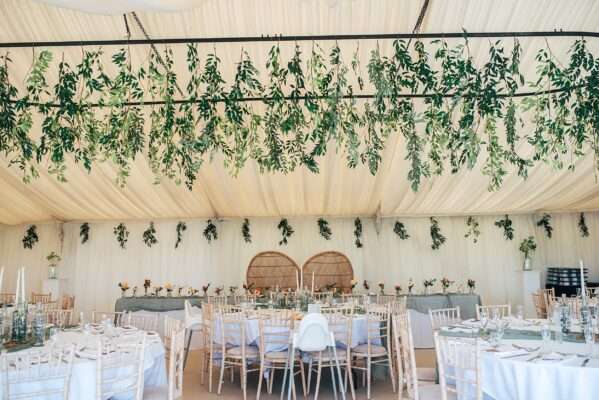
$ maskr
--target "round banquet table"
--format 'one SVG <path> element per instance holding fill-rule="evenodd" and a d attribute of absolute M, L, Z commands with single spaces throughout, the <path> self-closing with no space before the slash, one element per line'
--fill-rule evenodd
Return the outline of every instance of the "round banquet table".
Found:
<path fill-rule="evenodd" d="M 578 400 L 595 399 L 599 390 L 599 358 L 591 358 L 587 356 L 587 347 L 585 343 L 565 341 L 561 343 L 552 340 L 546 352 L 542 354 L 536 349 L 543 345 L 541 338 L 532 334 L 540 332 L 540 321 L 533 324 L 535 325 L 510 327 L 511 336 L 506 334 L 507 339 L 502 340 L 496 352 L 491 350 L 483 341 L 481 348 L 481 384 L 485 399 L 506 400 L 555 400 L 574 399 Z M 465 326 L 477 326 L 471 321 L 465 321 L 458 327 L 443 328 L 441 334 L 455 336 L 467 336 L 469 331 Z M 594 354 L 599 354 L 599 344 L 594 344 Z"/>
<path fill-rule="evenodd" d="M 96 361 L 84 356 L 76 356 L 73 362 L 72 375 L 70 380 L 69 395 L 69 399 L 96 399 Z M 147 343 L 144 358 L 144 387 L 154 387 L 167 385 L 167 378 L 165 360 L 165 350 L 160 337 L 156 334 L 147 336 Z M 101 335 L 89 334 L 85 334 L 79 331 L 62 331 L 56 334 L 56 346 L 76 344 L 76 348 L 81 349 L 86 346 L 94 348 Z M 32 382 L 27 382 L 29 389 L 31 385 L 39 384 L 41 390 L 43 385 L 52 384 L 52 382 L 45 381 L 40 383 Z M 132 371 L 126 368 L 121 368 L 117 373 L 125 376 L 129 375 Z M 125 400 L 134 396 L 119 395 L 115 400 Z M 19 351 L 27 351 L 32 349 L 27 349 Z M 78 352 L 78 354 L 83 354 L 83 352 Z M 16 388 L 17 394 L 19 389 Z"/>

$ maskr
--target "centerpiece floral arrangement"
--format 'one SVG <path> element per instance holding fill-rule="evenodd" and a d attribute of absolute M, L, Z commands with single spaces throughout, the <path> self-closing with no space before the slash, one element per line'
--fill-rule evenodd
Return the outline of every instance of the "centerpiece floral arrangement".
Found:
<path fill-rule="evenodd" d="M 130 288 L 128 283 L 125 280 L 124 282 L 120 282 L 119 281 L 118 286 L 121 290 L 123 298 L 124 297 L 126 293 L 126 291 Z"/>
<path fill-rule="evenodd" d="M 467 285 L 471 294 L 474 293 L 475 288 L 476 284 L 475 280 L 469 278 L 467 281 Z"/>
<path fill-rule="evenodd" d="M 178 288 L 178 296 L 180 297 L 182 296 L 182 292 L 184 288 L 185 287 L 181 286 Z"/>
<path fill-rule="evenodd" d="M 215 293 L 216 296 L 220 296 L 222 293 L 224 289 L 224 287 L 220 286 L 222 287 L 217 287 L 214 289 Z"/>
<path fill-rule="evenodd" d="M 161 286 L 157 286 L 155 287 L 154 288 L 154 295 L 157 297 L 159 297 L 161 292 L 163 289 L 163 287 Z"/>
<path fill-rule="evenodd" d="M 237 293 L 238 287 L 236 286 L 230 286 L 229 289 L 230 295 L 235 295 L 236 291 Z"/>
<path fill-rule="evenodd" d="M 412 278 L 410 278 L 408 284 L 408 294 L 411 294 L 413 289 L 415 285 L 415 284 Z"/>
<path fill-rule="evenodd" d="M 378 285 L 380 292 L 381 295 L 384 295 L 384 290 L 385 286 L 383 282 L 379 282 Z"/>
<path fill-rule="evenodd" d="M 245 283 L 243 283 L 242 287 L 244 290 L 246 294 L 252 293 L 251 292 L 252 290 L 255 285 L 254 283 L 249 284 Z"/>
<path fill-rule="evenodd" d="M 135 286 L 132 289 L 132 296 L 135 297 L 136 297 L 137 292 L 138 288 L 139 287 Z"/>
<path fill-rule="evenodd" d="M 144 279 L 144 285 L 143 283 L 145 297 L 146 296 L 148 295 L 148 290 L 150 289 L 151 285 L 151 280 L 149 279 Z"/>
<path fill-rule="evenodd" d="M 448 288 L 455 282 L 453 281 L 452 281 L 445 277 L 443 277 L 440 282 L 442 287 L 443 293 L 446 293 Z"/>
<path fill-rule="evenodd" d="M 192 288 L 189 289 L 190 296 L 196 296 L 199 292 L 199 290 L 192 287 Z"/>
<path fill-rule="evenodd" d="M 173 289 L 174 289 L 172 284 L 170 283 L 166 283 L 164 287 L 167 293 L 167 296 L 170 297 L 172 296 Z"/>
<path fill-rule="evenodd" d="M 351 280 L 350 285 L 351 285 L 350 287 L 350 291 L 353 293 L 354 290 L 358 283 L 358 282 L 355 278 Z"/>
<path fill-rule="evenodd" d="M 364 280 L 363 283 L 363 287 L 366 292 L 368 292 L 370 290 L 370 286 L 367 280 Z"/>
<path fill-rule="evenodd" d="M 436 282 L 436 278 L 431 278 L 433 279 L 424 280 L 423 282 L 425 294 L 429 294 L 430 288 L 433 287 Z"/>
<path fill-rule="evenodd" d="M 398 284 L 396 284 L 394 288 L 396 293 L 396 296 L 399 296 L 402 289 L 400 285 Z"/>
<path fill-rule="evenodd" d="M 210 286 L 212 284 L 208 283 L 207 285 L 202 286 L 202 290 L 204 295 L 204 297 L 206 297 Z"/>

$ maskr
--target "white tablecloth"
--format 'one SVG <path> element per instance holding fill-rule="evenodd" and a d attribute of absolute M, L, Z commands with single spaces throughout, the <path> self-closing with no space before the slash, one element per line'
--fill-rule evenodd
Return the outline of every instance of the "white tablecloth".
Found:
<path fill-rule="evenodd" d="M 73 365 L 72 374 L 69 391 L 69 399 L 86 400 L 91 400 L 95 399 L 96 393 L 96 361 L 84 358 L 75 357 Z M 144 387 L 150 387 L 163 386 L 167 384 L 167 380 L 165 360 L 165 351 L 162 342 L 158 336 L 149 336 L 144 357 Z M 87 346 L 94 346 L 97 342 L 99 336 L 74 332 L 59 332 L 57 335 L 57 345 L 77 343 L 78 347 Z M 127 370 L 119 370 L 119 374 L 127 375 L 131 372 Z M 123 400 L 128 397 L 120 395 L 119 400 Z M 28 391 L 33 383 L 28 383 Z"/>

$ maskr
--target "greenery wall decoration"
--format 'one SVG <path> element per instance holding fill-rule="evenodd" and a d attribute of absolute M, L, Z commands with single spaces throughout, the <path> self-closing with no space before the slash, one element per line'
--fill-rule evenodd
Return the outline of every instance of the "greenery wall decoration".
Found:
<path fill-rule="evenodd" d="M 156 236 L 156 230 L 153 222 L 150 222 L 149 227 L 144 231 L 142 236 L 144 243 L 149 247 L 153 247 L 151 246 L 159 242 Z"/>
<path fill-rule="evenodd" d="M 591 151 L 597 164 L 599 157 L 599 118 L 599 62 L 583 38 L 572 42 L 567 58 L 556 60 L 548 42 L 536 53 L 536 74 L 525 78 L 520 71 L 522 49 L 517 39 L 490 42 L 486 59 L 473 59 L 467 39 L 460 43 L 394 40 L 387 55 L 375 44 L 366 62 L 343 54 L 336 43 L 328 51 L 313 43 L 309 51 L 296 44 L 292 52 L 282 52 L 278 43 L 269 50 L 265 75 L 260 77 L 254 60 L 243 50 L 232 80 L 225 82 L 221 61 L 214 50 L 200 60 L 197 44 L 187 44 L 186 60 L 175 60 L 173 49 L 167 46 L 160 55 L 152 51 L 143 63 L 134 63 L 128 46 L 108 55 L 97 49 L 82 49 L 81 60 L 73 64 L 47 50 L 37 51 L 25 79 L 11 76 L 9 54 L 0 56 L 0 151 L 11 164 L 20 169 L 26 182 L 38 176 L 41 166 L 62 181 L 66 180 L 66 160 L 71 157 L 89 171 L 105 159 L 114 163 L 118 169 L 117 182 L 124 186 L 134 159 L 144 153 L 154 174 L 186 185 L 191 190 L 203 163 L 219 153 L 232 174 L 236 174 L 251 159 L 263 170 L 287 173 L 301 166 L 318 173 L 320 159 L 332 148 L 340 148 L 350 169 L 365 163 L 373 175 L 377 172 L 385 145 L 390 135 L 399 134 L 404 138 L 409 169 L 406 176 L 415 191 L 427 177 L 474 168 L 481 157 L 482 172 L 489 177 L 489 190 L 496 190 L 511 167 L 524 179 L 532 166 L 544 162 L 558 169 L 573 169 L 579 159 Z M 518 152 L 521 143 L 531 144 L 533 151 L 529 157 Z M 530 126 L 522 128 L 524 112 L 531 113 Z M 41 119 L 41 136 L 32 121 Z M 175 74 L 185 63 L 185 77 Z M 361 64 L 366 65 L 366 77 L 361 76 Z M 179 85 L 186 89 L 180 96 L 176 91 Z"/>
<path fill-rule="evenodd" d="M 363 246 L 362 241 L 361 243 L 362 233 L 362 229 L 363 231 L 362 224 L 360 218 L 356 218 L 354 222 L 355 229 L 354 232 L 355 240 L 355 244 L 357 248 L 362 248 Z"/>
<path fill-rule="evenodd" d="M 176 237 L 175 249 L 177 249 L 182 241 L 183 235 L 187 228 L 186 223 L 180 220 L 177 224 L 176 229 L 177 239 Z"/>
<path fill-rule="evenodd" d="M 251 243 L 252 241 L 252 239 L 250 229 L 250 224 L 249 219 L 245 218 L 243 223 L 242 226 L 242 235 L 246 243 Z"/>
<path fill-rule="evenodd" d="M 204 237 L 205 237 L 209 244 L 213 240 L 217 240 L 218 236 L 216 226 L 212 221 L 210 218 L 207 222 L 207 225 L 203 232 Z"/>
<path fill-rule="evenodd" d="M 589 232 L 588 226 L 587 226 L 585 217 L 584 213 L 580 213 L 580 215 L 578 223 L 579 229 L 582 237 L 589 237 L 590 233 Z"/>
<path fill-rule="evenodd" d="M 434 250 L 438 250 L 446 241 L 445 235 L 442 235 L 438 222 L 434 217 L 430 217 L 431 226 L 430 227 L 430 233 L 432 241 L 431 248 Z"/>
<path fill-rule="evenodd" d="M 122 249 L 126 249 L 126 244 L 128 240 L 129 232 L 124 223 L 119 223 L 113 230 L 113 232 L 116 237 L 117 241 Z"/>
<path fill-rule="evenodd" d="M 507 214 L 506 214 L 504 219 L 498 220 L 494 223 L 497 227 L 502 228 L 504 232 L 503 233 L 506 240 L 513 240 L 514 236 L 514 229 L 512 226 L 512 221 Z"/>
<path fill-rule="evenodd" d="M 544 214 L 541 219 L 537 222 L 537 226 L 542 227 L 543 227 L 548 238 L 551 238 L 552 236 L 553 227 L 551 225 L 551 216 L 548 214 Z"/>
<path fill-rule="evenodd" d="M 332 231 L 329 225 L 328 221 L 324 220 L 323 218 L 319 218 L 317 222 L 319 228 L 319 232 L 321 236 L 325 238 L 326 240 L 330 240 L 332 235 Z"/>
<path fill-rule="evenodd" d="M 80 225 L 80 232 L 79 232 L 81 240 L 81 244 L 85 244 L 89 239 L 89 234 L 90 228 L 89 223 L 86 222 Z"/>
<path fill-rule="evenodd" d="M 409 238 L 410 236 L 407 231 L 404 224 L 400 221 L 396 221 L 394 225 L 394 230 L 393 228 L 394 233 L 398 235 L 401 240 L 405 240 Z"/>
<path fill-rule="evenodd" d="M 530 236 L 526 238 L 520 243 L 519 250 L 524 254 L 525 258 L 529 258 L 534 251 L 536 250 L 537 246 L 533 236 Z"/>
<path fill-rule="evenodd" d="M 292 234 L 293 236 L 294 231 L 292 227 L 288 222 L 289 221 L 285 218 L 279 222 L 278 227 L 278 228 L 281 232 L 282 238 L 280 242 L 279 240 L 279 245 L 287 245 L 288 243 L 288 239 Z"/>
<path fill-rule="evenodd" d="M 36 225 L 30 225 L 27 229 L 25 233 L 25 235 L 22 240 L 23 246 L 24 248 L 28 249 L 32 249 L 35 244 L 39 242 L 39 237 L 37 233 L 37 229 Z"/>
<path fill-rule="evenodd" d="M 481 234 L 479 226 L 479 222 L 473 216 L 469 216 L 466 223 L 467 227 L 467 231 L 465 235 L 463 236 L 466 238 L 472 238 L 473 243 L 477 243 L 479 235 Z"/>

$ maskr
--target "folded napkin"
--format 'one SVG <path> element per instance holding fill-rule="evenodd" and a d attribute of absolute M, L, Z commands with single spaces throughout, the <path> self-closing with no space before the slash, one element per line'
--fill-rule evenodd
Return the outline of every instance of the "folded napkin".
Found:
<path fill-rule="evenodd" d="M 547 354 L 543 355 L 538 359 L 534 362 L 545 364 L 568 364 L 579 358 L 575 355 L 570 355 L 564 356 L 554 352 Z"/>
<path fill-rule="evenodd" d="M 446 327 L 441 327 L 441 330 L 449 332 L 460 333 L 474 333 L 478 331 L 478 328 L 475 327 L 471 328 L 464 326 L 444 326 Z"/>

